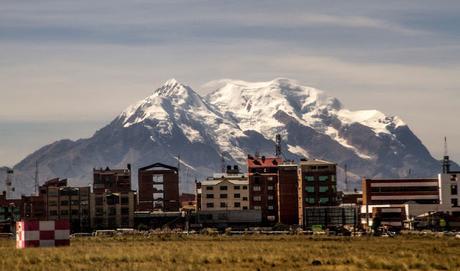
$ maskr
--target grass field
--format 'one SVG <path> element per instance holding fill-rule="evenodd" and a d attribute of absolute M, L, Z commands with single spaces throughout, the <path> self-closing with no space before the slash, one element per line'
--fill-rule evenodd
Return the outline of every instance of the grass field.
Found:
<path fill-rule="evenodd" d="M 0 240 L 0 270 L 161 270 L 460 270 L 460 240 L 452 238 L 418 237 L 377 238 L 338 238 L 303 236 L 242 236 L 238 237 L 224 236 L 189 236 L 166 235 L 148 237 L 132 236 L 128 237 L 82 238 L 72 240 L 71 247 L 59 248 L 35 248 L 16 251 L 13 240 Z"/>

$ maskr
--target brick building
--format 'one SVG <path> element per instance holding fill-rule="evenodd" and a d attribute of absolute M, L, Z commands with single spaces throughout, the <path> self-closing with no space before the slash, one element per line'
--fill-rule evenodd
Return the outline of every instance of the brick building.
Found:
<path fill-rule="evenodd" d="M 127 169 L 111 169 L 107 167 L 106 169 L 93 169 L 93 192 L 90 197 L 91 213 L 91 224 L 94 229 L 112 229 L 119 228 L 134 227 L 134 213 L 136 205 L 136 193 L 131 188 L 131 167 L 128 163 Z"/>
<path fill-rule="evenodd" d="M 261 156 L 263 157 L 253 156 L 255 157 L 249 155 L 247 160 L 250 195 L 250 209 L 261 210 L 262 214 L 262 220 L 264 224 L 275 224 L 278 220 L 277 195 L 278 173 L 278 165 L 282 162 L 282 158 L 270 157 Z"/>
<path fill-rule="evenodd" d="M 297 171 L 298 167 L 297 164 L 285 162 L 280 164 L 278 168 L 277 198 L 278 222 L 287 225 L 294 225 L 298 224 L 298 176 Z"/>
<path fill-rule="evenodd" d="M 138 173 L 139 191 L 138 211 L 162 211 L 166 212 L 175 211 L 179 211 L 180 206 L 179 195 L 179 175 L 178 168 L 160 163 L 156 163 L 139 169 Z"/>

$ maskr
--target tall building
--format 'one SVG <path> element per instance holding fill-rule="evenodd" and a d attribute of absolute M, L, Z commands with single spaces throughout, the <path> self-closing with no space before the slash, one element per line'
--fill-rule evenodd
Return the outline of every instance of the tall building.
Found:
<path fill-rule="evenodd" d="M 128 163 L 127 169 L 112 169 L 108 168 L 102 169 L 93 169 L 93 192 L 90 197 L 91 213 L 91 224 L 94 229 L 110 229 L 130 227 L 134 227 L 134 213 L 136 205 L 136 193 L 131 188 L 131 167 Z"/>
<path fill-rule="evenodd" d="M 282 163 L 282 159 L 277 157 L 253 156 L 249 155 L 247 160 L 250 195 L 250 209 L 261 210 L 263 223 L 273 224 L 278 221 L 278 208 L 277 204 L 278 200 L 277 198 L 278 172 L 278 166 Z"/>
<path fill-rule="evenodd" d="M 294 225 L 298 224 L 298 176 L 297 171 L 298 167 L 296 163 L 284 162 L 279 165 L 278 170 L 277 197 L 278 222 L 287 225 Z"/>
<path fill-rule="evenodd" d="M 303 225 L 304 221 L 305 208 L 311 207 L 330 206 L 337 206 L 337 201 L 336 164 L 331 162 L 320 160 L 301 160 L 298 171 L 298 193 L 299 221 L 299 225 Z"/>
<path fill-rule="evenodd" d="M 199 196 L 200 200 L 198 209 L 202 211 L 222 211 L 245 210 L 249 210 L 249 182 L 246 174 L 240 173 L 230 173 L 217 173 L 213 176 L 198 184 L 197 185 L 197 193 Z"/>
<path fill-rule="evenodd" d="M 138 210 L 141 211 L 165 211 L 164 212 L 179 211 L 180 206 L 179 195 L 179 175 L 178 168 L 160 163 L 156 163 L 139 169 L 138 175 L 139 185 L 139 196 Z"/>

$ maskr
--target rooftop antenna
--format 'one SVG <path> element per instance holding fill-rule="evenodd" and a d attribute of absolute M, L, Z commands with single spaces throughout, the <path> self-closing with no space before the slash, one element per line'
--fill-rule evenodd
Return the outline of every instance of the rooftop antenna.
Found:
<path fill-rule="evenodd" d="M 345 189 L 347 192 L 349 188 L 348 183 L 348 166 L 346 163 L 344 166 L 345 182 Z"/>
<path fill-rule="evenodd" d="M 445 137 L 444 140 L 444 155 L 442 163 L 442 171 L 444 174 L 448 174 L 450 171 L 450 159 L 448 154 L 448 150 L 447 137 Z"/>
<path fill-rule="evenodd" d="M 36 161 L 35 166 L 35 170 L 34 185 L 35 195 L 38 196 L 39 186 L 39 174 L 38 161 Z"/>

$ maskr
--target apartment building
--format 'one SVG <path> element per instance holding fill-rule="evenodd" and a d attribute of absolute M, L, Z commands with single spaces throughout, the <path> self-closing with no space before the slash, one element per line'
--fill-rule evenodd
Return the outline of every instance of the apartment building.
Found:
<path fill-rule="evenodd" d="M 136 205 L 136 192 L 131 189 L 131 167 L 128 163 L 127 169 L 112 169 L 108 168 L 96 170 L 98 169 L 93 169 L 93 192 L 90 197 L 91 215 L 91 224 L 93 229 L 110 229 L 130 227 L 134 227 L 134 213 Z"/>
<path fill-rule="evenodd" d="M 93 229 L 105 229 L 128 228 L 134 227 L 134 213 L 136 205 L 136 195 L 134 191 L 128 191 L 130 192 L 116 193 L 92 193 L 90 198 L 91 212 L 91 222 Z"/>
<path fill-rule="evenodd" d="M 334 163 L 322 160 L 307 160 L 303 159 L 300 163 L 298 170 L 298 205 L 299 209 L 298 213 L 299 215 L 298 220 L 300 225 L 304 224 L 304 218 L 305 208 L 311 207 L 330 206 L 335 206 L 338 204 L 337 200 L 338 196 L 336 188 L 337 185 L 336 180 L 336 164 Z"/>
<path fill-rule="evenodd" d="M 200 199 L 199 208 L 200 211 L 224 211 L 249 210 L 249 183 L 247 175 L 242 173 L 217 173 L 212 177 L 200 182 L 197 186 L 197 193 Z"/>
<path fill-rule="evenodd" d="M 179 193 L 179 175 L 178 168 L 160 163 L 156 163 L 139 169 L 138 174 L 139 194 L 138 211 L 155 211 L 172 212 L 179 211 L 180 206 Z"/>
<path fill-rule="evenodd" d="M 60 180 L 59 178 L 55 178 L 44 183 L 39 189 L 39 195 L 43 200 L 45 208 L 45 213 L 44 220 L 50 220 L 65 219 L 69 220 L 72 232 L 83 232 L 91 230 L 90 209 L 90 187 L 69 187 L 68 184 L 67 179 Z"/>
<path fill-rule="evenodd" d="M 278 193 L 277 191 L 278 181 L 278 166 L 282 163 L 282 159 L 277 157 L 253 156 L 249 155 L 247 161 L 250 195 L 250 200 L 249 205 L 250 209 L 261 210 L 262 214 L 262 220 L 264 224 L 275 224 L 278 220 L 278 201 L 277 197 Z"/>

